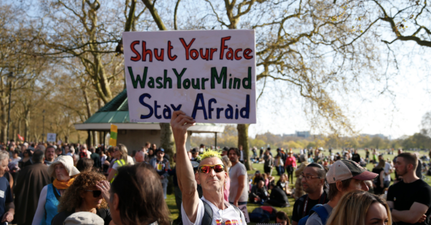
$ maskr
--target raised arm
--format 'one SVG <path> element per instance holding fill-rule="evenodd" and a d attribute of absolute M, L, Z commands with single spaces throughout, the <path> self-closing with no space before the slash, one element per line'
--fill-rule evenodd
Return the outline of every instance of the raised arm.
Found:
<path fill-rule="evenodd" d="M 182 193 L 183 205 L 184 210 L 188 217 L 191 222 L 195 222 L 197 213 L 197 209 L 199 201 L 199 197 L 197 191 L 197 185 L 195 177 L 191 163 L 186 151 L 187 129 L 192 126 L 193 126 L 195 122 L 193 118 L 188 116 L 182 111 L 175 111 L 172 116 L 171 121 L 171 125 L 175 141 L 177 157 L 176 162 L 177 178 L 179 187 Z"/>

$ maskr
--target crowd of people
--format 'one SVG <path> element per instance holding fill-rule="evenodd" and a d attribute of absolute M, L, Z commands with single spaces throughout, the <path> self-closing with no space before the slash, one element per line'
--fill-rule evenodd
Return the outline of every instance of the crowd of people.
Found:
<path fill-rule="evenodd" d="M 302 149 L 298 154 L 278 148 L 274 157 L 270 147 L 252 150 L 253 155 L 247 159 L 242 146 L 225 148 L 220 151 L 205 149 L 204 145 L 194 148 L 186 148 L 187 129 L 194 125 L 194 119 L 177 110 L 173 115 L 171 122 L 176 148 L 175 155 L 166 155 L 164 149 L 148 142 L 139 150 L 130 152 L 125 145 L 88 147 L 84 144 L 17 143 L 12 140 L 0 148 L 0 224 L 107 224 L 222 224 L 246 224 L 250 222 L 263 223 L 274 221 L 279 224 L 304 224 L 308 225 L 323 224 L 430 224 L 431 187 L 422 180 L 422 168 L 427 166 L 415 154 L 399 151 L 393 160 L 385 160 L 383 155 L 374 150 L 368 151 L 363 158 L 354 150 L 344 150 L 341 154 L 321 149 Z M 172 175 L 172 183 L 179 216 L 172 222 L 166 201 L 169 178 Z M 263 170 L 248 174 L 244 162 L 263 163 Z M 295 199 L 291 216 L 276 208 L 290 207 L 289 198 Z M 371 172 L 364 168 L 369 162 L 375 165 Z M 247 207 L 251 204 L 256 204 L 256 208 L 249 212 Z M 279 178 L 272 177 L 274 168 Z M 170 156 L 174 165 L 170 166 Z M 395 180 L 390 176 L 395 172 Z"/>

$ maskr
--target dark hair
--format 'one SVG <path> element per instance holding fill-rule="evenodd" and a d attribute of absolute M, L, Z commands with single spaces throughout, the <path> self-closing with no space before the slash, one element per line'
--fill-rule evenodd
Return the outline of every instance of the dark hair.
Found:
<path fill-rule="evenodd" d="M 414 154 L 406 152 L 400 154 L 397 156 L 403 158 L 407 165 L 408 164 L 412 164 L 415 170 L 417 168 L 418 162 L 417 156 Z"/>
<path fill-rule="evenodd" d="M 233 150 L 237 156 L 240 156 L 241 154 L 239 149 L 237 148 L 232 147 L 228 150 L 228 154 L 231 153 L 229 152 Z"/>
<path fill-rule="evenodd" d="M 43 161 L 44 157 L 44 152 L 42 150 L 38 149 L 37 150 L 36 149 L 32 155 L 31 156 L 31 152 L 30 150 L 26 150 L 26 151 L 32 159 L 33 163 L 39 163 Z"/>
<path fill-rule="evenodd" d="M 280 220 L 287 221 L 287 224 L 290 225 L 290 222 L 288 218 L 286 213 L 282 211 L 278 211 L 277 213 L 276 211 L 276 218 L 278 218 Z"/>
<path fill-rule="evenodd" d="M 67 188 L 62 196 L 59 201 L 58 212 L 64 212 L 73 211 L 77 209 L 82 205 L 83 199 L 80 195 L 87 189 L 90 187 L 96 186 L 97 182 L 105 180 L 107 178 L 102 174 L 96 172 L 90 171 L 88 172 L 84 172 L 79 174 L 75 179 L 71 186 Z M 108 208 L 107 204 L 103 198 L 100 208 Z"/>
<path fill-rule="evenodd" d="M 81 172 L 91 171 L 92 168 L 94 164 L 94 160 L 86 158 L 81 158 L 77 163 L 76 168 Z"/>
<path fill-rule="evenodd" d="M 132 166 L 123 166 L 119 168 L 115 179 L 111 186 L 111 196 L 110 201 L 114 200 L 114 194 L 117 194 L 119 201 L 118 206 L 121 220 L 123 224 L 149 224 L 156 221 L 161 225 L 169 225 L 170 223 L 168 207 L 164 199 L 162 185 L 159 176 L 151 165 L 144 163 L 140 163 Z"/>
<path fill-rule="evenodd" d="M 338 187 L 337 189 L 336 183 L 333 183 L 329 184 L 328 198 L 329 200 L 333 200 L 333 199 L 339 192 Z M 344 190 L 348 188 L 352 179 L 353 178 L 349 178 L 349 179 L 341 181 L 342 185 L 341 185 L 342 190 Z"/>
<path fill-rule="evenodd" d="M 325 179 L 326 177 L 326 171 L 323 166 L 317 163 L 312 163 L 306 166 L 308 167 L 312 167 L 317 168 L 317 175 L 318 175 L 320 179 Z"/>

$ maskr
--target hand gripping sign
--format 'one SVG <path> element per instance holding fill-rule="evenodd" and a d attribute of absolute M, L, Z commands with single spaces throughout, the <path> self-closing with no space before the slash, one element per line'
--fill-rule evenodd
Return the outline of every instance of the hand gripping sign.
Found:
<path fill-rule="evenodd" d="M 123 41 L 125 61 L 125 70 L 130 122 L 169 122 L 173 111 L 180 110 L 193 117 L 197 122 L 214 123 L 256 123 L 255 88 L 255 36 L 253 30 L 215 30 L 210 31 L 168 31 L 146 32 L 123 32 Z"/>

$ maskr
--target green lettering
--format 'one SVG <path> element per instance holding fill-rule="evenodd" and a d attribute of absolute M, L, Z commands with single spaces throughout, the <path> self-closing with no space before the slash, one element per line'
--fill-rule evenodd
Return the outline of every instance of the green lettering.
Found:
<path fill-rule="evenodd" d="M 148 87 L 150 88 L 154 88 L 155 86 L 155 82 L 153 77 L 151 77 L 149 78 Z"/>
<path fill-rule="evenodd" d="M 225 89 L 226 89 L 226 81 L 227 71 L 227 67 L 222 67 L 222 69 L 219 76 L 215 67 L 212 67 L 211 70 L 211 89 L 215 89 L 215 82 L 217 81 L 218 84 L 221 84 L 222 82 L 222 88 Z"/>
<path fill-rule="evenodd" d="M 177 78 L 177 88 L 180 89 L 181 89 L 181 78 L 186 70 L 188 69 L 186 68 L 184 68 L 179 75 L 177 71 L 174 67 L 173 70 Z"/>
<path fill-rule="evenodd" d="M 145 88 L 145 84 L 147 72 L 147 67 L 144 68 L 142 79 L 141 78 L 137 73 L 136 78 L 136 80 L 133 73 L 132 67 L 128 67 L 129 74 L 131 78 L 133 86 L 136 89 L 139 81 L 139 84 L 141 88 Z"/>
<path fill-rule="evenodd" d="M 201 78 L 202 80 L 202 85 L 201 83 L 202 89 L 203 90 L 205 90 L 205 82 L 210 80 L 208 79 L 210 78 Z"/>
<path fill-rule="evenodd" d="M 159 89 L 163 88 L 163 84 L 162 81 L 163 77 L 157 77 L 156 80 L 157 85 L 158 84 L 156 88 Z"/>
<path fill-rule="evenodd" d="M 171 89 L 172 89 L 172 80 L 171 78 L 167 76 L 167 70 L 164 70 L 164 89 L 166 89 L 167 87 L 167 83 L 169 83 L 169 87 L 168 88 Z"/>

